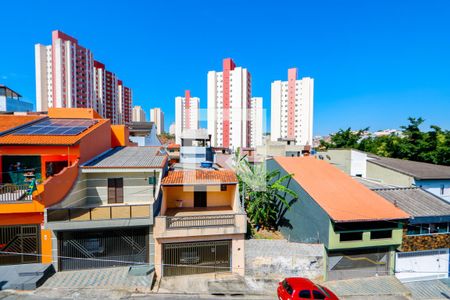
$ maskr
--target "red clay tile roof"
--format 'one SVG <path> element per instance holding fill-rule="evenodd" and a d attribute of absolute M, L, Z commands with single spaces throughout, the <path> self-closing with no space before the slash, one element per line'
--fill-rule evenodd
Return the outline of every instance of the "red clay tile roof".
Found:
<path fill-rule="evenodd" d="M 230 170 L 200 170 L 180 170 L 170 171 L 166 177 L 162 181 L 162 185 L 186 185 L 209 184 L 237 184 L 238 180 L 234 172 Z"/>
<path fill-rule="evenodd" d="M 45 117 L 46 116 L 34 115 L 0 115 L 0 133 L 3 132 L 7 131 L 26 124 L 37 120 Z"/>
<path fill-rule="evenodd" d="M 73 145 L 77 143 L 85 136 L 89 134 L 96 129 L 104 124 L 110 120 L 106 119 L 96 119 L 98 122 L 81 133 L 77 135 L 18 135 L 8 134 L 0 137 L 0 145 Z"/>
<path fill-rule="evenodd" d="M 402 219 L 406 219 L 410 216 L 376 193 L 370 190 L 349 176 L 327 162 L 311 157 L 275 157 L 274 160 L 288 173 L 294 174 L 293 178 L 327 213 L 335 222 L 347 222 Z"/>
<path fill-rule="evenodd" d="M 170 149 L 180 149 L 180 144 L 172 143 L 168 145 L 167 148 Z"/>

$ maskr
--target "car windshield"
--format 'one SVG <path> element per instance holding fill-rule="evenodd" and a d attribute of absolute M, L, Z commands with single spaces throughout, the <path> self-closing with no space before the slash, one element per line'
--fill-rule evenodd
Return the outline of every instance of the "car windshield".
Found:
<path fill-rule="evenodd" d="M 317 287 L 322 293 L 328 297 L 330 297 L 330 295 L 326 290 L 325 288 L 319 285 L 317 285 Z"/>
<path fill-rule="evenodd" d="M 292 287 L 289 284 L 285 279 L 282 284 L 283 288 L 286 290 L 289 295 L 292 295 L 293 291 Z"/>

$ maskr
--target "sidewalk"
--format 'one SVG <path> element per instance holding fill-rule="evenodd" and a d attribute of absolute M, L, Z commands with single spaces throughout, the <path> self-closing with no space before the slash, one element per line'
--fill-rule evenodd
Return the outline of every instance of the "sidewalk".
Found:
<path fill-rule="evenodd" d="M 251 277 L 244 277 L 232 274 L 202 274 L 199 275 L 164 277 L 155 285 L 154 292 L 161 294 L 168 293 L 191 294 L 227 296 L 260 296 L 265 296 L 269 299 L 276 298 L 276 289 L 278 284 L 278 280 L 259 279 Z"/>
<path fill-rule="evenodd" d="M 355 279 L 341 280 L 325 282 L 322 284 L 331 290 L 341 299 L 378 299 L 401 300 L 412 299 L 411 291 L 407 288 L 394 276 L 382 276 L 378 277 L 362 278 Z"/>

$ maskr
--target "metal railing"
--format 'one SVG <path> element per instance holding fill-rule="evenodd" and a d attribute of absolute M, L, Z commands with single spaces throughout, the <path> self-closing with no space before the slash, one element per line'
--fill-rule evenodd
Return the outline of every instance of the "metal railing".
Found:
<path fill-rule="evenodd" d="M 206 227 L 212 227 L 231 226 L 235 225 L 235 214 L 222 214 L 220 215 L 194 216 L 166 216 L 166 228 L 169 229 L 191 228 Z"/>
<path fill-rule="evenodd" d="M 20 202 L 31 201 L 32 197 L 31 193 L 28 193 L 29 185 L 30 184 L 22 184 L 18 185 L 12 184 L 7 184 L 3 185 L 0 185 L 0 203 L 7 203 Z"/>
<path fill-rule="evenodd" d="M 49 209 L 47 211 L 47 222 L 61 222 L 68 221 L 72 222 L 83 221 L 109 220 L 114 219 L 134 219 L 151 218 L 151 212 L 150 205 L 118 205 L 116 206 L 83 207 L 80 207 Z"/>

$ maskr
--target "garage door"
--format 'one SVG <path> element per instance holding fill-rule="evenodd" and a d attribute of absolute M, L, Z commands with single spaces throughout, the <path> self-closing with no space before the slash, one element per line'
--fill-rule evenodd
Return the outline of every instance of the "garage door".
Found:
<path fill-rule="evenodd" d="M 123 266 L 148 262 L 148 242 L 149 230 L 146 228 L 134 228 L 136 229 L 118 230 L 75 231 L 67 232 L 61 232 L 58 234 L 59 252 L 59 270 L 73 270 L 97 268 Z"/>
<path fill-rule="evenodd" d="M 227 272 L 231 271 L 231 240 L 226 240 L 224 241 L 192 242 L 188 243 L 173 243 L 163 244 L 163 276 L 167 276 L 184 275 L 206 273 L 219 272 Z"/>
<path fill-rule="evenodd" d="M 0 226 L 0 265 L 31 263 L 36 263 L 40 262 L 39 239 L 39 225 L 25 225 L 21 226 Z"/>
<path fill-rule="evenodd" d="M 389 275 L 389 252 L 385 249 L 379 249 L 378 251 L 370 250 L 347 251 L 336 253 L 328 253 L 327 280 L 336 280 L 363 277 L 379 276 L 384 275 Z"/>

